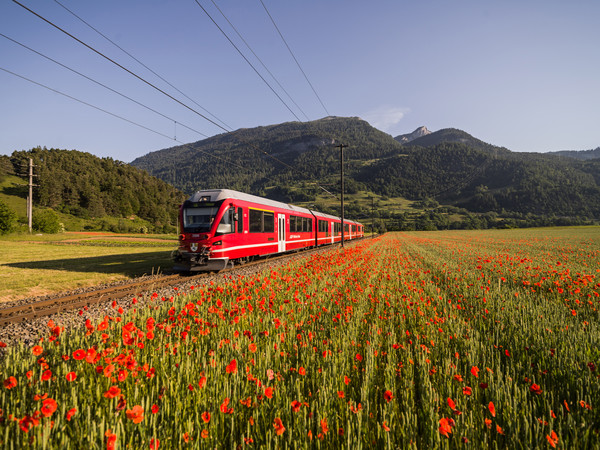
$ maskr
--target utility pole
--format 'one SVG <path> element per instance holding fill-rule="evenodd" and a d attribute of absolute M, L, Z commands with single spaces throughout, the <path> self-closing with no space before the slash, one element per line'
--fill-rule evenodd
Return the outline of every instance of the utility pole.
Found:
<path fill-rule="evenodd" d="M 32 158 L 29 158 L 28 169 L 28 190 L 29 188 L 27 199 L 27 213 L 29 233 L 32 234 L 32 220 L 33 198 L 33 187 L 39 186 L 33 183 L 33 177 L 38 176 L 33 173 L 34 166 Z"/>
<path fill-rule="evenodd" d="M 343 156 L 343 148 L 347 147 L 346 143 L 335 146 L 340 148 L 340 174 L 341 196 L 341 246 L 344 247 L 344 179 Z"/>
<path fill-rule="evenodd" d="M 374 197 L 372 196 L 371 195 L 372 209 L 371 215 L 372 219 L 372 238 L 374 238 L 374 230 L 375 232 L 374 225 Z"/>
<path fill-rule="evenodd" d="M 33 191 L 33 161 L 30 157 L 29 162 L 29 192 L 27 200 L 27 212 L 29 231 L 30 235 L 32 232 L 32 205 L 33 197 L 32 199 Z"/>

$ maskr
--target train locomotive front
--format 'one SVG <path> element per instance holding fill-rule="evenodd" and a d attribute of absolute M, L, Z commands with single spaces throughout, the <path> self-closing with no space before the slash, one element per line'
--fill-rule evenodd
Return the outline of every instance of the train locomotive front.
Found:
<path fill-rule="evenodd" d="M 224 236 L 235 232 L 237 223 L 241 223 L 242 218 L 238 217 L 235 210 L 222 191 L 199 191 L 181 205 L 179 215 L 180 232 L 179 239 L 179 248 L 174 258 L 175 262 L 173 270 L 178 271 L 216 271 L 223 270 L 229 262 L 229 257 L 215 255 L 213 250 L 222 247 Z"/>

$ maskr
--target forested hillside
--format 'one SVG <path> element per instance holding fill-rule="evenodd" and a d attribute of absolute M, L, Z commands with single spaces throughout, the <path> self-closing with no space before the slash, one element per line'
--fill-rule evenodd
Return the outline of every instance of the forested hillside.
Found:
<path fill-rule="evenodd" d="M 581 160 L 548 154 L 518 153 L 486 143 L 458 129 L 443 129 L 418 138 L 404 145 L 357 118 L 330 118 L 305 123 L 294 122 L 227 133 L 191 144 L 158 151 L 137 159 L 132 164 L 143 169 L 188 193 L 205 188 L 231 188 L 293 202 L 313 202 L 320 189 L 327 189 L 335 194 L 339 194 L 339 143 L 345 144 L 346 192 L 368 191 L 380 196 L 408 199 L 418 204 L 434 203 L 463 209 L 467 212 L 496 214 L 502 217 L 520 217 L 524 215 L 534 215 L 552 218 L 572 218 L 577 223 L 586 218 L 600 219 L 600 160 Z"/>
<path fill-rule="evenodd" d="M 392 137 L 372 127 L 368 123 L 357 118 L 339 118 L 332 117 L 311 122 L 293 122 L 241 130 L 216 136 L 184 146 L 178 146 L 150 153 L 130 163 L 171 184 L 189 194 L 199 189 L 214 188 L 230 188 L 260 194 L 265 193 L 265 188 L 273 185 L 286 186 L 302 180 L 313 181 L 325 179 L 339 173 L 339 148 L 334 147 L 340 143 L 349 144 L 344 156 L 349 164 L 360 163 L 366 159 L 377 159 L 395 154 L 402 148 Z"/>
<path fill-rule="evenodd" d="M 99 158 L 91 154 L 72 150 L 47 149 L 38 147 L 28 151 L 15 151 L 10 158 L 11 168 L 5 167 L 4 171 L 12 170 L 18 174 L 26 174 L 29 158 L 33 159 L 35 175 L 34 203 L 35 207 L 47 207 L 63 213 L 85 218 L 97 218 L 105 216 L 124 217 L 136 216 L 146 220 L 155 226 L 157 230 L 175 225 L 178 208 L 184 197 L 182 193 L 163 181 L 156 178 L 141 170 L 110 158 Z M 7 158 L 3 158 L 3 166 L 7 166 Z"/>

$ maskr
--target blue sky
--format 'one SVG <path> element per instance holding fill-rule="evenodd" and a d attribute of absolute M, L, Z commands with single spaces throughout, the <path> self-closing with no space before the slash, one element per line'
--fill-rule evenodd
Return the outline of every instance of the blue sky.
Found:
<path fill-rule="evenodd" d="M 4 0 L 0 8 L 0 90 L 0 155 L 39 146 L 79 150 L 128 162 L 147 153 L 227 131 L 299 120 L 314 120 L 330 115 L 362 118 L 392 136 L 407 133 L 424 124 L 432 131 L 450 127 L 459 128 L 482 140 L 517 151 L 585 150 L 600 147 L 600 1 L 508 0 L 401 1 L 397 0 L 263 0 L 325 107 L 319 102 L 258 0 L 198 0 L 285 102 L 280 101 L 232 46 L 194 0 L 107 0 L 100 2 L 88 0 L 18 0 L 25 5 L 195 110 L 187 109 L 73 40 L 10 0 Z M 194 101 L 189 100 L 74 17 L 61 4 L 89 23 Z M 5 35 L 145 105 L 140 106 L 10 41 Z M 292 101 L 255 59 L 216 8 L 216 3 L 293 99 Z M 4 70 L 12 72 L 145 127 L 153 132 L 26 81 Z M 202 114 L 223 126 L 217 127 L 196 113 Z"/>

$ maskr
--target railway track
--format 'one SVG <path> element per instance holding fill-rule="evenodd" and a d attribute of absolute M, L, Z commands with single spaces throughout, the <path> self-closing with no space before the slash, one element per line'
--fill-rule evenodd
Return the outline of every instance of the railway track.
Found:
<path fill-rule="evenodd" d="M 0 309 L 0 329 L 10 324 L 19 324 L 66 311 L 70 311 L 128 297 L 132 298 L 150 292 L 184 284 L 195 284 L 210 276 L 210 272 L 191 275 L 184 275 L 176 274 L 155 276 L 149 279 L 113 286 L 95 289 L 89 291 L 50 298 L 7 307 Z M 231 272 L 241 271 L 254 266 L 268 264 L 284 259 L 289 259 L 323 250 L 332 247 L 328 246 L 294 253 L 275 256 L 261 259 L 241 265 L 237 265 L 219 272 L 219 274 Z"/>

